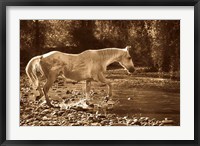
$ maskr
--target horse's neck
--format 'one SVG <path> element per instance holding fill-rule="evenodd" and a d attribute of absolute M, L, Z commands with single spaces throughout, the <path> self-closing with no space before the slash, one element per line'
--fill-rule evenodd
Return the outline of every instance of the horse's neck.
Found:
<path fill-rule="evenodd" d="M 107 51 L 109 52 L 105 53 L 104 58 L 104 60 L 106 64 L 107 65 L 111 64 L 115 62 L 119 62 L 119 58 L 123 55 L 123 51 L 118 49 L 115 50 L 114 48 L 113 50 L 109 50 Z"/>

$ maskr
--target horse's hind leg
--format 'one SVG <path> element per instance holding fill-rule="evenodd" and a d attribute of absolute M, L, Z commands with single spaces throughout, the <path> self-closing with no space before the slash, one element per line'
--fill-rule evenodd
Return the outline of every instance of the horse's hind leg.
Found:
<path fill-rule="evenodd" d="M 39 93 L 39 94 L 36 98 L 36 100 L 40 100 L 44 95 L 44 93 L 42 87 L 43 86 L 42 81 L 46 80 L 46 77 L 44 76 L 42 76 L 41 80 L 39 80 L 37 89 L 36 89 Z"/>
<path fill-rule="evenodd" d="M 36 98 L 36 100 L 40 100 L 44 95 L 44 93 L 41 87 L 41 86 L 40 84 L 36 90 L 40 93 L 39 94 Z"/>
<path fill-rule="evenodd" d="M 44 95 L 46 100 L 47 104 L 48 105 L 52 107 L 53 106 L 50 102 L 48 94 L 48 92 L 51 87 L 56 79 L 57 75 L 57 73 L 56 72 L 52 72 L 50 73 L 49 74 L 49 75 L 45 84 L 43 88 Z"/>

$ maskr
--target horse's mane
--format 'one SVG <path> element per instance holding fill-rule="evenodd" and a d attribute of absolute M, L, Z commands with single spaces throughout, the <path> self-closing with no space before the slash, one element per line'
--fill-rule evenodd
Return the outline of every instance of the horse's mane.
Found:
<path fill-rule="evenodd" d="M 87 50 L 79 54 L 86 54 L 90 52 L 94 52 L 98 53 L 99 56 L 106 57 L 111 57 L 121 54 L 121 53 L 123 50 L 124 49 L 116 48 L 102 48 L 104 49 L 94 50 Z"/>
<path fill-rule="evenodd" d="M 108 58 L 117 57 L 121 56 L 124 51 L 123 49 L 117 48 L 104 48 L 106 49 L 102 49 L 98 50 L 99 55 L 103 57 L 104 58 Z"/>

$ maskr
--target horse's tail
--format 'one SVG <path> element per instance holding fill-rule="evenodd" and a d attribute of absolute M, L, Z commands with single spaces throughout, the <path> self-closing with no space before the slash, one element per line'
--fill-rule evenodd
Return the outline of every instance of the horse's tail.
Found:
<path fill-rule="evenodd" d="M 33 88 L 38 89 L 39 84 L 39 80 L 37 74 L 37 72 L 41 72 L 39 73 L 43 75 L 43 71 L 41 67 L 40 62 L 43 57 L 44 56 L 37 56 L 33 58 L 28 62 L 28 63 L 25 69 L 27 75 L 30 80 L 30 82 L 33 86 Z"/>

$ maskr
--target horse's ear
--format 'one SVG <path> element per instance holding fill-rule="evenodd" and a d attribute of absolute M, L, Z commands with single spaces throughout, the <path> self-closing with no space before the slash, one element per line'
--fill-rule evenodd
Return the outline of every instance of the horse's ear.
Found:
<path fill-rule="evenodd" d="M 130 51 L 131 47 L 132 46 L 126 46 L 126 48 L 125 49 L 129 51 Z"/>

